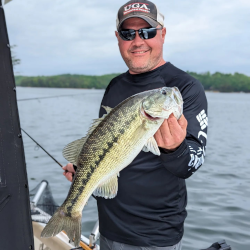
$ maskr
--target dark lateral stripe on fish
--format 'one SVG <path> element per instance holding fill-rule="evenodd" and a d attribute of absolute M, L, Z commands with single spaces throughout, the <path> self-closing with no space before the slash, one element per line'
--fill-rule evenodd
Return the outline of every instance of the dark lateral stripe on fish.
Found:
<path fill-rule="evenodd" d="M 80 243 L 81 215 L 82 209 L 86 204 L 90 195 L 93 193 L 94 189 L 98 188 L 94 194 L 104 198 L 113 198 L 117 195 L 118 187 L 117 176 L 119 171 L 129 164 L 134 156 L 141 150 L 149 138 L 155 133 L 163 121 L 163 119 L 168 119 L 169 113 L 164 107 L 168 105 L 167 100 L 171 103 L 173 100 L 172 95 L 173 89 L 165 87 L 162 89 L 147 91 L 131 97 L 125 100 L 119 104 L 113 109 L 106 107 L 107 115 L 100 119 L 96 119 L 85 137 L 71 143 L 66 146 L 66 151 L 70 149 L 70 152 L 66 152 L 65 156 L 75 161 L 78 168 L 66 199 L 58 212 L 56 212 L 42 232 L 42 237 L 47 237 L 54 236 L 62 230 L 66 232 L 71 240 L 74 239 L 76 248 Z M 158 116 L 159 113 L 162 119 L 153 121 L 145 116 L 141 116 L 143 110 L 148 115 Z M 173 110 L 176 108 L 176 112 L 182 112 L 182 106 L 175 106 Z M 160 152 L 151 152 L 159 155 Z"/>
<path fill-rule="evenodd" d="M 119 138 L 118 137 L 114 137 L 114 138 L 111 142 L 107 142 L 107 148 L 103 148 L 103 153 L 100 155 L 98 155 L 99 159 L 95 161 L 96 166 L 98 166 L 102 160 L 103 160 L 106 155 L 110 150 L 113 146 L 113 144 L 117 142 Z"/>
<path fill-rule="evenodd" d="M 69 205 L 67 208 L 67 215 L 70 216 L 71 216 L 72 210 L 83 190 L 86 185 L 91 177 L 93 173 L 98 166 L 105 157 L 106 155 L 110 150 L 113 147 L 114 143 L 117 143 L 121 136 L 125 133 L 125 129 L 123 128 L 120 129 L 119 132 L 118 136 L 114 136 L 116 135 L 114 134 L 112 128 L 118 117 L 118 116 L 114 118 L 116 119 L 110 121 L 109 126 L 107 126 L 107 130 L 110 131 L 112 131 L 111 136 L 113 137 L 112 140 L 106 143 L 107 147 L 105 148 L 103 148 L 103 153 L 99 155 L 98 156 L 99 159 L 95 161 L 95 166 L 91 165 L 89 169 L 90 170 L 87 174 L 87 175 L 81 177 L 82 179 L 81 181 L 83 186 L 81 186 L 78 190 L 77 194 L 75 196 L 71 201 L 70 207 Z M 137 118 L 137 115 L 133 115 L 130 119 L 125 122 L 125 125 L 128 126 Z M 101 131 L 102 135 L 104 135 L 104 131 L 103 134 Z"/>
<path fill-rule="evenodd" d="M 82 187 L 81 185 L 78 189 L 78 192 L 77 193 L 73 199 L 71 199 L 71 203 L 70 206 L 67 206 L 67 216 L 70 216 L 71 218 L 71 214 L 74 206 L 77 202 L 79 197 L 83 191 L 87 183 L 91 176 L 91 173 L 88 177 L 87 175 L 87 178 L 83 178 L 82 181 Z"/>
<path fill-rule="evenodd" d="M 108 152 L 109 152 L 113 145 L 113 143 L 118 141 L 118 137 L 115 137 L 113 141 L 112 142 L 108 142 L 107 145 L 108 147 L 103 149 L 103 154 L 99 155 L 99 160 L 97 161 L 95 161 L 96 167 L 93 167 L 93 165 L 90 166 L 90 172 L 86 173 L 88 174 L 82 177 L 82 182 L 83 186 L 81 186 L 78 190 L 77 194 L 76 195 L 71 201 L 71 205 L 67 207 L 67 215 L 70 216 L 72 212 L 74 204 L 76 204 L 76 203 L 84 188 L 88 182 L 96 168 L 104 158 Z M 85 177 L 87 178 L 84 178 Z"/>
<path fill-rule="evenodd" d="M 67 216 L 70 216 L 71 218 L 71 214 L 74 206 L 77 202 L 79 197 L 83 191 L 86 185 L 91 177 L 92 173 L 94 172 L 95 168 L 91 167 L 93 168 L 90 168 L 91 172 L 88 172 L 87 175 L 83 176 L 81 181 L 82 183 L 82 184 L 78 189 L 78 191 L 73 199 L 71 199 L 71 203 L 70 206 L 67 206 Z"/>

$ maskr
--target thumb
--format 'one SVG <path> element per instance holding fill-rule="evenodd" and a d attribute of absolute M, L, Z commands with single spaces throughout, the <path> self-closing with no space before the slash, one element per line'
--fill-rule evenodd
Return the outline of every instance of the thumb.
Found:
<path fill-rule="evenodd" d="M 179 119 L 178 122 L 180 126 L 182 129 L 186 129 L 187 127 L 188 122 L 187 121 L 183 114 L 182 115 Z"/>

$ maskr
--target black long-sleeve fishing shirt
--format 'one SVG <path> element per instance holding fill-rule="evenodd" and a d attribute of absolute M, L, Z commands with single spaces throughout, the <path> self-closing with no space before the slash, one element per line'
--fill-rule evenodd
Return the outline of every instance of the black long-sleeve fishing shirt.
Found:
<path fill-rule="evenodd" d="M 187 135 L 183 142 L 175 152 L 167 153 L 161 150 L 161 155 L 157 156 L 149 152 L 141 152 L 134 160 L 131 164 L 121 171 L 118 180 L 118 195 L 113 199 L 107 199 L 96 197 L 98 206 L 100 230 L 100 233 L 107 238 L 114 241 L 132 245 L 145 246 L 156 246 L 160 247 L 173 245 L 179 242 L 183 235 L 183 231 L 184 221 L 187 215 L 186 209 L 187 201 L 187 195 L 185 179 L 189 177 L 202 165 L 204 161 L 207 133 L 207 102 L 203 87 L 199 81 L 174 66 L 170 63 L 167 63 L 162 66 L 152 71 L 145 73 L 136 75 L 132 75 L 128 72 L 120 75 L 112 80 L 106 90 L 101 104 L 113 108 L 125 99 L 137 93 L 148 90 L 163 87 L 178 87 L 182 95 L 184 102 L 184 115 L 188 122 Z M 104 108 L 100 108 L 100 118 L 105 112 Z"/>

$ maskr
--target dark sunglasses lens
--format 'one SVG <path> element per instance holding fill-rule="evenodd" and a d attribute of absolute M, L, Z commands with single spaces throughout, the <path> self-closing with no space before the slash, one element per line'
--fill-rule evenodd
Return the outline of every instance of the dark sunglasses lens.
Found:
<path fill-rule="evenodd" d="M 145 28 L 143 29 L 139 29 L 139 36 L 143 39 L 150 39 L 155 37 L 157 32 L 157 29 L 155 28 Z M 134 39 L 136 35 L 136 31 L 131 29 L 132 30 L 123 30 L 119 31 L 119 34 L 122 39 L 128 41 L 130 41 Z"/>
<path fill-rule="evenodd" d="M 141 30 L 143 38 L 144 39 L 150 39 L 155 37 L 156 35 L 157 30 L 154 28 L 149 28 L 147 29 L 141 29 L 142 31 Z"/>
<path fill-rule="evenodd" d="M 134 30 L 121 30 L 119 33 L 121 38 L 124 40 L 125 40 L 129 41 L 134 39 L 135 38 L 135 34 L 136 34 Z"/>

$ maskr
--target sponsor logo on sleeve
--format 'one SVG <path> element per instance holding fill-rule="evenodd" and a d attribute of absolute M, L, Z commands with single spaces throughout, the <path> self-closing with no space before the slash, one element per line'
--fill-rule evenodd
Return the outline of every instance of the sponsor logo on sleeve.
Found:
<path fill-rule="evenodd" d="M 200 125 L 201 129 L 201 131 L 199 131 L 198 136 L 199 140 L 200 139 L 201 143 L 203 143 L 203 141 L 200 137 L 202 136 L 203 137 L 206 139 L 207 139 L 207 135 L 203 130 L 207 128 L 208 126 L 208 118 L 204 109 L 196 116 L 196 117 Z"/>
<path fill-rule="evenodd" d="M 200 124 L 202 130 L 204 130 L 208 125 L 208 118 L 206 114 L 204 108 L 196 117 L 198 121 Z"/>
<path fill-rule="evenodd" d="M 137 2 L 139 3 L 130 4 L 124 7 L 124 10 L 123 15 L 125 15 L 129 13 L 134 11 L 138 11 L 148 13 L 150 13 L 150 8 L 147 7 L 148 4 L 142 3 L 141 3 Z"/>
<path fill-rule="evenodd" d="M 205 150 L 204 146 L 203 148 L 199 147 L 197 151 L 195 150 L 190 146 L 189 145 L 190 154 L 191 152 L 190 157 L 190 161 L 188 165 L 190 168 L 187 170 L 189 171 L 193 168 L 195 168 L 197 170 L 204 162 Z"/>
<path fill-rule="evenodd" d="M 205 153 L 205 149 L 204 140 L 208 139 L 207 138 L 207 135 L 204 130 L 208 127 L 208 118 L 204 109 L 196 116 L 196 117 L 200 125 L 201 129 L 198 133 L 198 137 L 201 142 L 204 146 L 202 148 L 200 147 L 197 149 L 195 149 L 191 146 L 189 146 L 190 156 L 190 160 L 188 166 L 189 167 L 188 171 L 193 171 L 198 169 L 204 162 Z"/>

